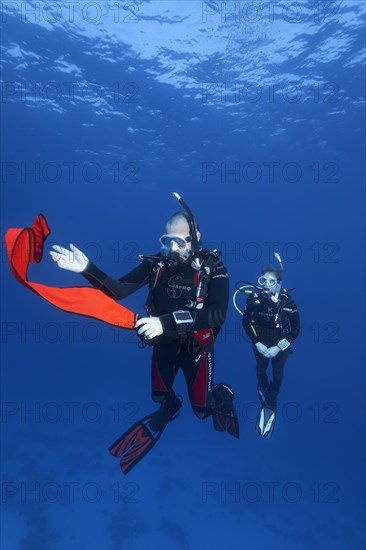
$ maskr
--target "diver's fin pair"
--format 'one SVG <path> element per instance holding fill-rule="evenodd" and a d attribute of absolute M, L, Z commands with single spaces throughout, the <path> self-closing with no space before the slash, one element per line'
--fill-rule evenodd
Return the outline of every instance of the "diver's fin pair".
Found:
<path fill-rule="evenodd" d="M 226 432 L 234 437 L 239 438 L 239 421 L 233 404 L 234 394 L 229 384 L 219 383 L 214 388 L 214 394 L 218 399 L 219 404 L 212 414 L 214 429 L 221 432 Z"/>
<path fill-rule="evenodd" d="M 263 436 L 268 440 L 272 435 L 274 428 L 276 416 L 276 411 L 273 410 L 264 406 L 260 410 L 257 420 L 256 427 L 256 431 L 257 435 Z"/>
<path fill-rule="evenodd" d="M 272 436 L 275 424 L 277 407 L 277 393 L 271 385 L 265 395 L 263 394 L 264 399 L 262 401 L 262 394 L 258 391 L 262 404 L 257 420 L 256 425 L 256 434 L 262 436 L 268 439 Z"/>
<path fill-rule="evenodd" d="M 120 466 L 123 473 L 126 474 L 150 451 L 160 438 L 168 423 L 173 420 L 178 416 L 178 412 L 182 405 L 182 397 L 173 395 L 166 398 L 162 403 L 160 409 L 144 417 L 138 421 L 128 430 L 117 439 L 109 448 L 110 453 L 115 457 L 120 459 Z"/>

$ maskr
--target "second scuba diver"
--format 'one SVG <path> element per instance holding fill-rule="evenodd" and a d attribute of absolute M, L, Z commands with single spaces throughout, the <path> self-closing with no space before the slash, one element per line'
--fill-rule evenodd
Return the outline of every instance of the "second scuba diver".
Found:
<path fill-rule="evenodd" d="M 252 342 L 256 365 L 256 373 L 258 384 L 258 393 L 262 406 L 257 421 L 256 430 L 258 434 L 268 438 L 272 435 L 277 407 L 277 398 L 282 383 L 285 363 L 292 352 L 292 344 L 298 336 L 300 331 L 300 322 L 299 313 L 295 301 L 287 290 L 281 290 L 282 280 L 282 263 L 279 255 L 275 254 L 280 264 L 279 268 L 269 265 L 263 267 L 258 282 L 260 287 L 255 287 L 249 294 L 244 312 L 242 321 L 244 330 Z M 272 381 L 269 382 L 267 371 L 270 361 L 272 362 Z"/>
<path fill-rule="evenodd" d="M 138 421 L 110 447 L 110 452 L 120 459 L 121 469 L 125 474 L 141 460 L 157 441 L 170 420 L 177 416 L 183 400 L 173 390 L 174 380 L 179 369 L 183 370 L 192 409 L 200 420 L 212 415 L 216 431 L 226 431 L 235 437 L 239 437 L 238 419 L 233 404 L 234 393 L 228 383 L 213 384 L 214 364 L 214 341 L 225 319 L 228 305 L 229 283 L 227 270 L 218 258 L 219 252 L 199 248 L 200 232 L 192 213 L 181 197 L 173 193 L 184 209 L 173 215 L 166 224 L 166 233 L 160 239 L 163 251 L 153 256 L 141 256 L 142 262 L 134 269 L 119 279 L 111 278 L 86 258 L 84 254 L 73 245 L 68 249 L 55 245 L 51 255 L 59 267 L 80 273 L 94 286 L 116 300 L 120 300 L 146 285 L 150 286 L 146 305 L 147 315 L 137 321 L 135 327 L 140 338 L 146 343 L 153 346 L 151 375 L 152 381 L 152 399 L 160 404 L 160 409 Z"/>

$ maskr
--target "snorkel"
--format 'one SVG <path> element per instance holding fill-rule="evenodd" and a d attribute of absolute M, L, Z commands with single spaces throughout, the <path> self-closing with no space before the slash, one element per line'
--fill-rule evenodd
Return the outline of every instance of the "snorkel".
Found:
<path fill-rule="evenodd" d="M 178 193 L 172 191 L 172 195 L 177 199 L 180 204 L 184 209 L 187 215 L 186 218 L 189 226 L 189 230 L 192 241 L 193 260 L 191 265 L 195 270 L 199 271 L 200 269 L 199 250 L 199 246 L 197 238 L 197 229 L 193 214 L 187 204 Z"/>
<path fill-rule="evenodd" d="M 279 254 L 275 252 L 274 255 L 280 266 L 281 274 L 281 279 L 278 279 L 276 286 L 275 292 L 274 294 L 273 301 L 277 302 L 281 290 L 282 284 L 283 265 L 282 262 L 281 258 Z"/>

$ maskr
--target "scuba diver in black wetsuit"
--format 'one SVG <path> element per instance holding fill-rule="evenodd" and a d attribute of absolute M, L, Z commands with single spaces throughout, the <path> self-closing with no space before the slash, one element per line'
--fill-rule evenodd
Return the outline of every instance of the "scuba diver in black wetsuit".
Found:
<path fill-rule="evenodd" d="M 138 319 L 135 326 L 138 335 L 146 343 L 153 346 L 152 363 L 152 399 L 162 404 L 160 410 L 142 419 L 112 445 L 110 449 L 114 456 L 123 456 L 121 460 L 122 472 L 127 473 L 150 449 L 160 436 L 168 421 L 176 417 L 182 401 L 174 394 L 173 385 L 178 370 L 183 369 L 192 408 L 197 417 L 203 419 L 212 415 L 215 429 L 239 437 L 238 421 L 233 404 L 234 394 L 229 384 L 222 383 L 215 385 L 213 381 L 214 365 L 214 341 L 225 319 L 228 304 L 229 282 L 227 270 L 218 257 L 220 253 L 199 248 L 200 232 L 191 211 L 179 195 L 174 194 L 184 209 L 171 217 L 166 224 L 166 234 L 161 237 L 162 252 L 152 256 L 141 256 L 142 262 L 129 273 L 117 280 L 110 277 L 87 259 L 80 250 L 71 245 L 70 251 L 56 245 L 51 255 L 61 268 L 79 272 L 94 286 L 116 300 L 121 300 L 145 285 L 149 285 L 149 292 L 146 304 L 147 316 Z M 140 452 L 136 452 L 136 439 L 144 441 Z"/>
<path fill-rule="evenodd" d="M 258 434 L 268 438 L 272 435 L 277 405 L 277 398 L 283 379 L 284 366 L 292 349 L 291 345 L 298 336 L 300 331 L 300 320 L 296 303 L 287 290 L 281 290 L 282 280 L 282 263 L 279 254 L 274 254 L 280 264 L 280 269 L 271 265 L 262 267 L 261 274 L 258 280 L 259 286 L 245 285 L 241 289 L 252 287 L 252 290 L 246 290 L 249 294 L 244 312 L 242 321 L 244 330 L 252 342 L 256 363 L 256 372 L 258 383 L 258 393 L 262 406 L 258 419 L 256 428 Z M 267 372 L 270 360 L 272 363 L 272 376 L 273 380 L 269 382 Z"/>

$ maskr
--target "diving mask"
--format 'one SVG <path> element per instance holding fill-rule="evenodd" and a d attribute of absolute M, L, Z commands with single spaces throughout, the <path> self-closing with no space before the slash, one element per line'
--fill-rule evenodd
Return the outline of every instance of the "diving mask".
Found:
<path fill-rule="evenodd" d="M 178 249 L 182 249 L 188 244 L 192 241 L 191 236 L 183 237 L 181 235 L 173 234 L 163 234 L 159 240 L 164 250 Z"/>
<path fill-rule="evenodd" d="M 269 277 L 261 276 L 258 278 L 258 282 L 260 286 L 269 290 L 270 290 L 274 289 L 277 283 L 277 279 L 272 277 Z"/>

